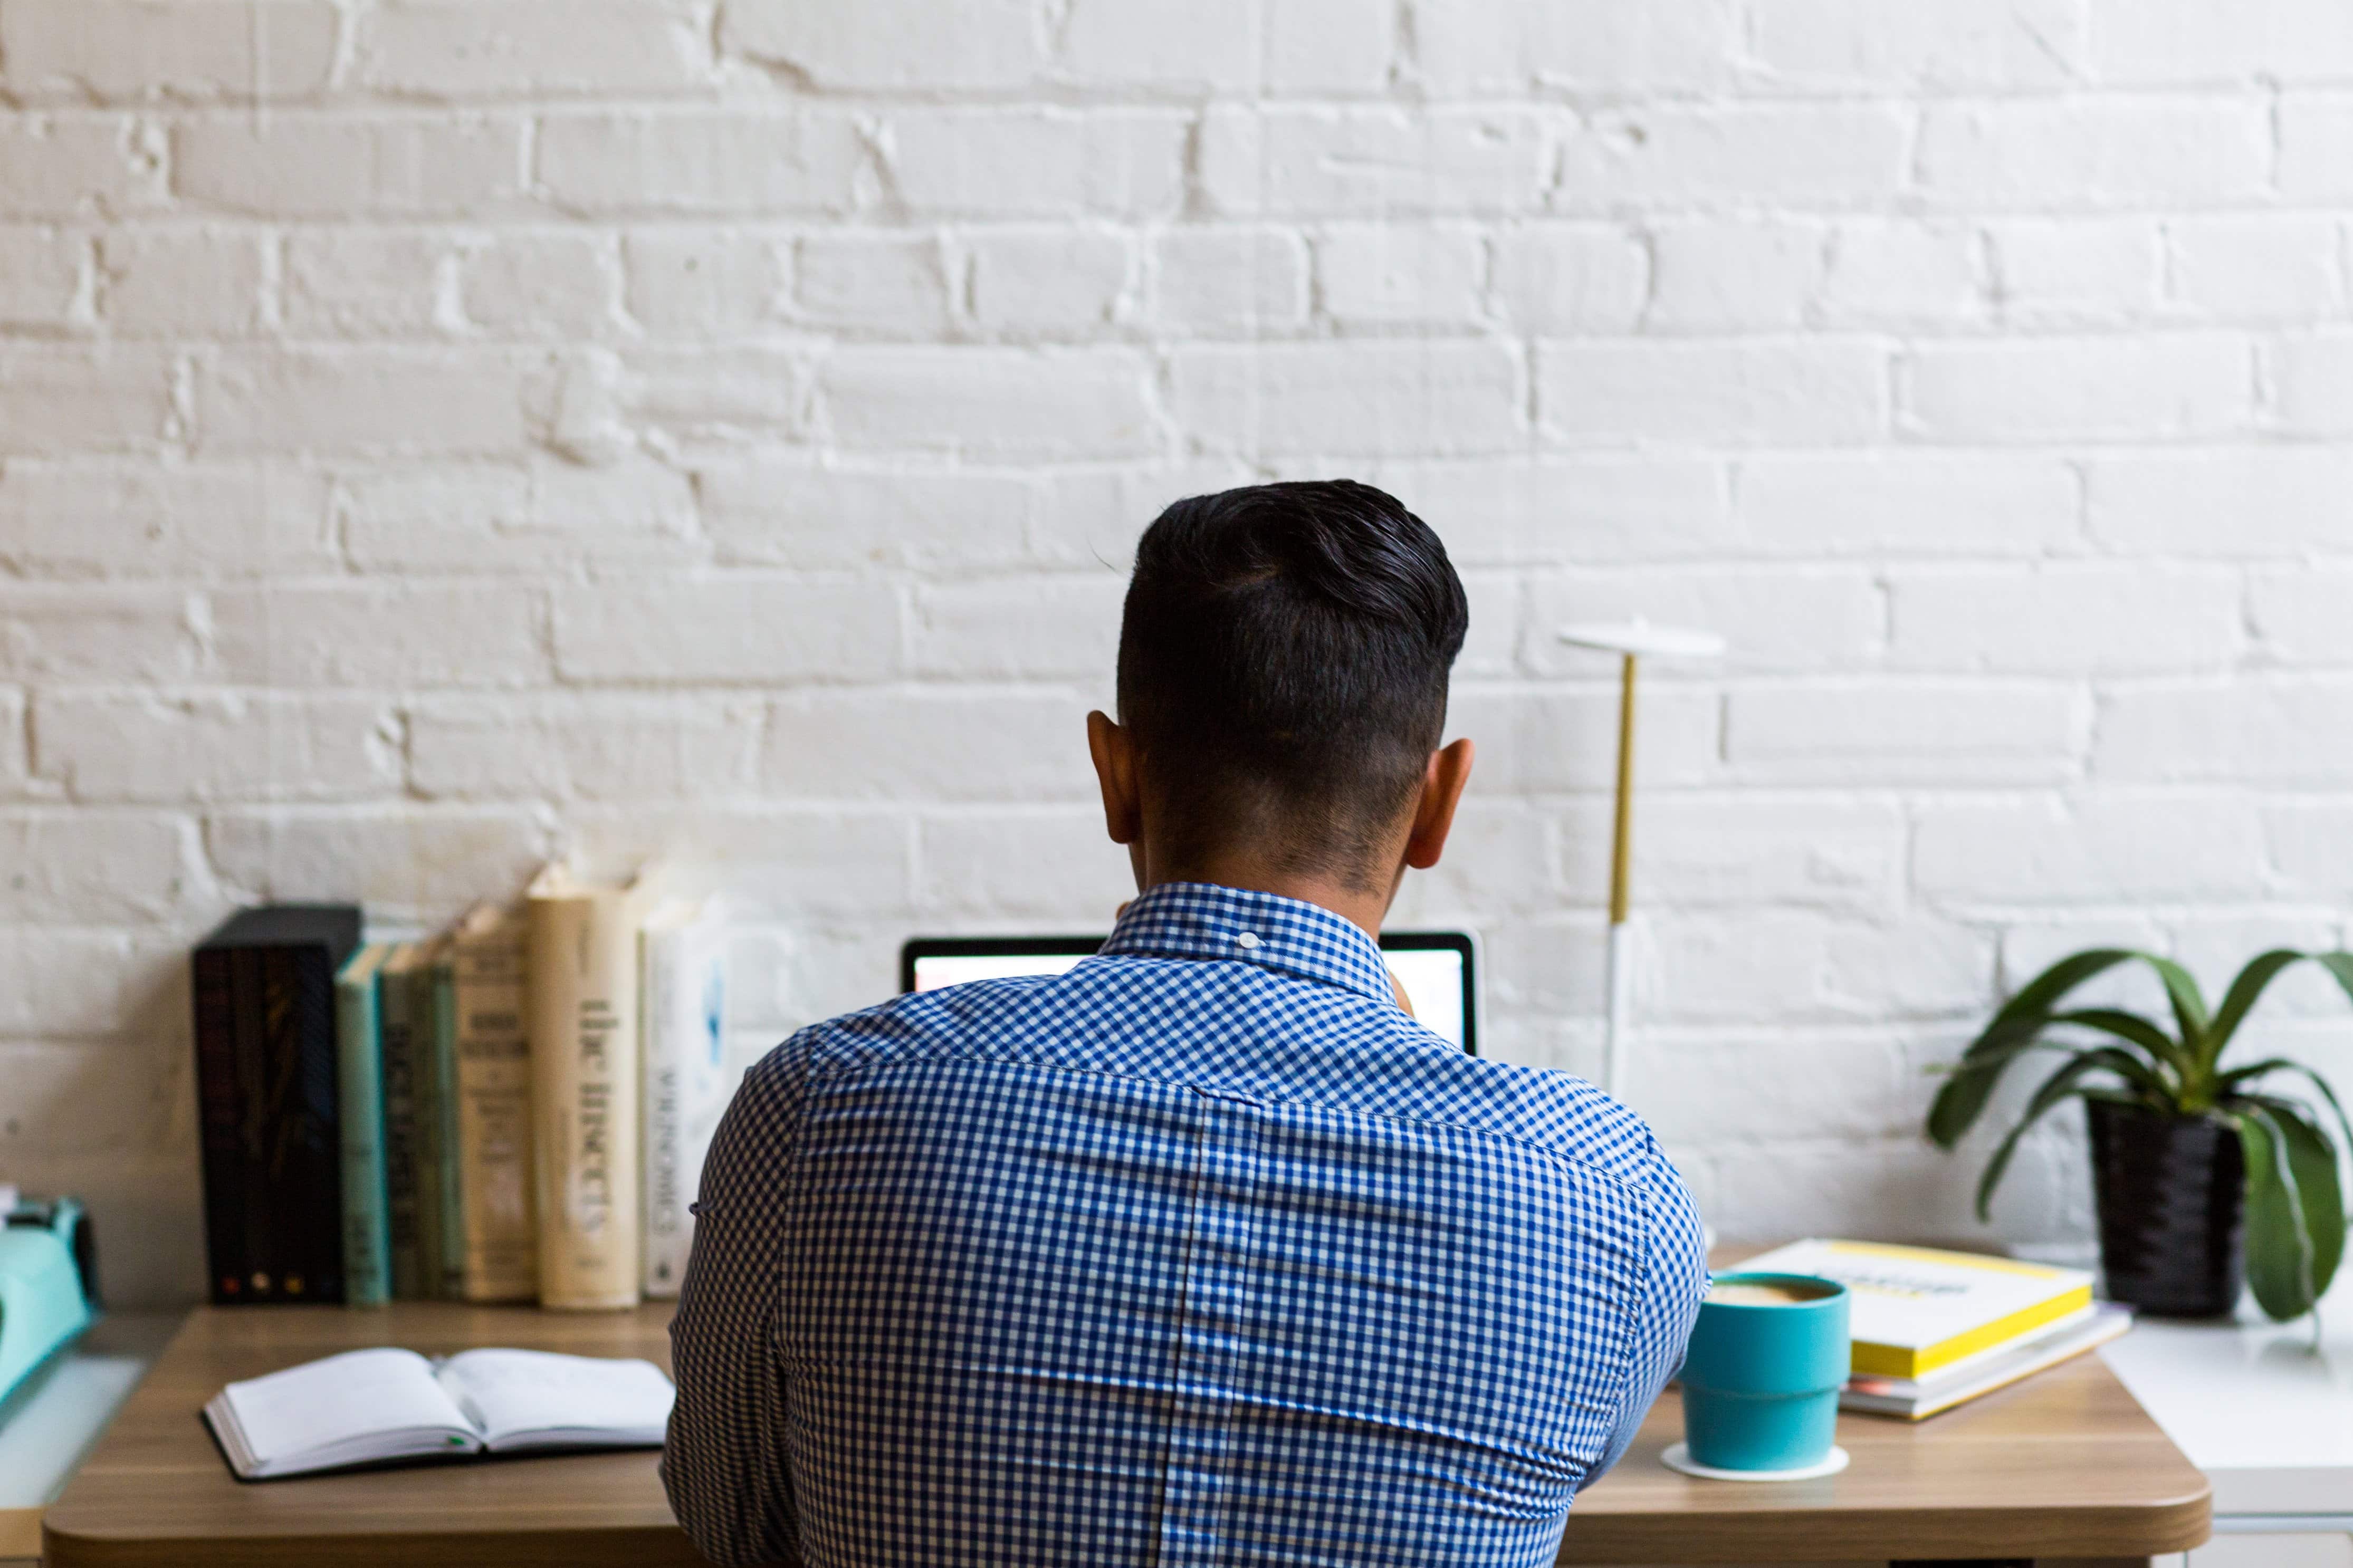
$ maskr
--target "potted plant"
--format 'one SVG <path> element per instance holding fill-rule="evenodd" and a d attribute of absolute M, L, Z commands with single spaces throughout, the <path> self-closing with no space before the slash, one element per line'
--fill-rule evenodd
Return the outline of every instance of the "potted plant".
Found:
<path fill-rule="evenodd" d="M 2328 1287 L 2344 1252 L 2347 1221 L 2334 1131 L 2353 1148 L 2353 1129 L 2328 1084 L 2308 1068 L 2278 1057 L 2225 1068 L 2221 1058 L 2266 986 L 2287 967 L 2309 956 L 2353 996 L 2353 953 L 2272 950 L 2249 962 L 2213 1011 L 2184 967 L 2160 956 L 2117 948 L 2083 951 L 2053 964 L 2010 998 L 1952 1067 L 1928 1113 L 1926 1134 L 1949 1152 L 1976 1122 L 2006 1069 L 2031 1052 L 2053 1052 L 2061 1058 L 1992 1153 L 1977 1190 L 1980 1221 L 2024 1131 L 2067 1099 L 2086 1101 L 2104 1268 L 2109 1297 L 2157 1316 L 2219 1316 L 2234 1309 L 2242 1276 L 2264 1312 L 2282 1322 L 2307 1312 Z M 2101 973 L 2135 960 L 2155 970 L 2169 1003 L 2171 1026 L 2133 1012 L 2108 1007 L 2063 1007 L 2066 995 Z M 2261 1090 L 2267 1079 L 2296 1074 L 2316 1089 L 2333 1117 L 2332 1129 L 2302 1102 Z"/>

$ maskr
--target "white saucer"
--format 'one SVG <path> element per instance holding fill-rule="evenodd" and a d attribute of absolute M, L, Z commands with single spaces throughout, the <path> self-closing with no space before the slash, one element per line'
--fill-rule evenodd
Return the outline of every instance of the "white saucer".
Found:
<path fill-rule="evenodd" d="M 1687 1443 L 1679 1442 L 1667 1448 L 1662 1456 L 1662 1462 L 1671 1468 L 1697 1478 L 1745 1482 L 1790 1481 L 1823 1478 L 1844 1471 L 1851 1462 L 1851 1456 L 1842 1447 L 1833 1447 L 1824 1459 L 1811 1466 L 1775 1470 L 1736 1470 L 1702 1466 L 1690 1458 Z"/>

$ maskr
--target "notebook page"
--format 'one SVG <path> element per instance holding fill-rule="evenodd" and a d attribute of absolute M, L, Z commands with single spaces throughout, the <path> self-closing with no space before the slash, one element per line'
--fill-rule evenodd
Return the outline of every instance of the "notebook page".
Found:
<path fill-rule="evenodd" d="M 476 1438 L 461 1412 L 433 1378 L 430 1362 L 411 1351 L 379 1347 L 339 1354 L 227 1386 L 221 1394 L 235 1415 L 243 1443 L 263 1473 L 308 1459 L 349 1463 L 373 1455 L 417 1451 L 418 1443 L 402 1438 L 429 1436 L 427 1446 L 460 1452 L 476 1447 Z"/>
<path fill-rule="evenodd" d="M 530 1447 L 655 1447 L 662 1443 L 675 1391 L 668 1378 L 653 1364 L 643 1360 L 591 1358 L 523 1350 L 491 1349 L 461 1352 L 440 1363 L 436 1374 L 448 1394 L 484 1434 L 489 1448 L 503 1451 Z"/>

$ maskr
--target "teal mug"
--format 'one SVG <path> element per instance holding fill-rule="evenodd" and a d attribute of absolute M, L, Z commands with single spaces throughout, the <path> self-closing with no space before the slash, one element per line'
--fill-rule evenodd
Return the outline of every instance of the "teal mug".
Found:
<path fill-rule="evenodd" d="M 1832 1452 L 1839 1394 L 1850 1370 L 1849 1294 L 1838 1282 L 1809 1276 L 1736 1273 L 1717 1278 L 1697 1317 L 1681 1373 L 1688 1453 L 1693 1462 L 1713 1469 L 1776 1472 L 1822 1464 Z"/>

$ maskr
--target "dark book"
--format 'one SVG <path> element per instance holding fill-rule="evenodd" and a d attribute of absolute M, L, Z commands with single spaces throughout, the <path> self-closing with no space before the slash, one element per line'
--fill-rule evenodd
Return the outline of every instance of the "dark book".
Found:
<path fill-rule="evenodd" d="M 342 1301 L 344 1298 L 334 976 L 359 941 L 360 913 L 356 907 L 283 905 L 243 911 L 224 923 L 195 949 L 192 963 L 195 1047 L 210 1297 L 217 1304 Z"/>
<path fill-rule="evenodd" d="M 421 1017 L 418 979 L 426 952 L 424 944 L 412 942 L 397 946 L 379 971 L 382 1084 L 391 1287 L 395 1300 L 427 1300 L 437 1294 L 438 1279 L 427 1272 L 423 1133 L 420 1119 L 424 1098 L 417 1070 Z"/>

